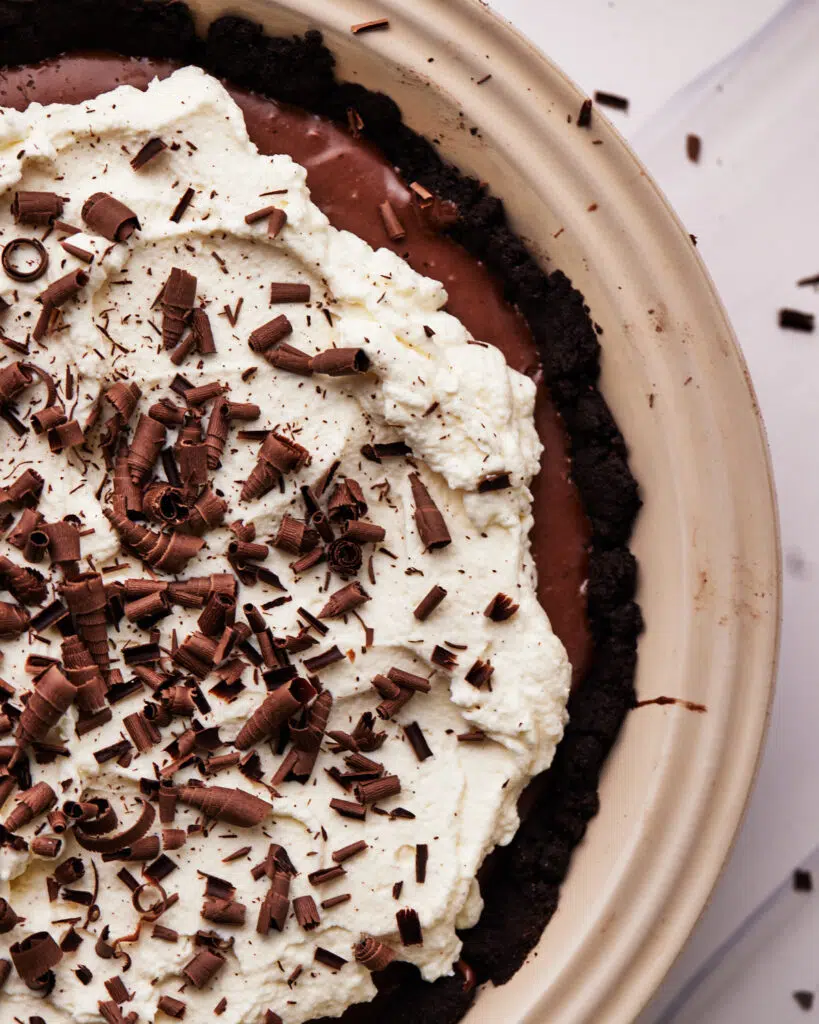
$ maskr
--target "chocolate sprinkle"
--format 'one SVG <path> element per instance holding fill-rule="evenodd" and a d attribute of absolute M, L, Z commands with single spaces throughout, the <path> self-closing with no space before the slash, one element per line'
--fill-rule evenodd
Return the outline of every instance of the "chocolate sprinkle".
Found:
<path fill-rule="evenodd" d="M 168 148 L 161 138 L 152 138 L 145 143 L 131 161 L 131 167 L 136 171 L 140 170 L 164 151 Z"/>

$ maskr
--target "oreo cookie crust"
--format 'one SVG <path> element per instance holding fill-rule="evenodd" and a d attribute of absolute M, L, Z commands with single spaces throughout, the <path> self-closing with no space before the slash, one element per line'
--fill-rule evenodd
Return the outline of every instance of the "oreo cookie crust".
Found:
<path fill-rule="evenodd" d="M 511 845 L 494 852 L 491 884 L 484 893 L 485 908 L 478 925 L 463 934 L 463 959 L 471 969 L 428 985 L 413 968 L 401 963 L 379 976 L 381 994 L 371 1005 L 350 1008 L 342 1020 L 413 1022 L 423 1015 L 443 1024 L 459 1021 L 475 997 L 475 982 L 504 983 L 520 968 L 555 909 L 572 852 L 598 808 L 597 790 L 600 773 L 628 710 L 633 706 L 637 639 L 643 623 L 634 599 L 637 566 L 626 545 L 640 504 L 637 485 L 628 467 L 626 444 L 597 386 L 601 345 L 583 298 L 560 271 L 544 273 L 506 222 L 502 201 L 446 163 L 429 142 L 402 123 L 400 110 L 388 96 L 335 80 L 333 57 L 316 31 L 299 38 L 271 38 L 245 19 L 226 16 L 211 25 L 206 40 L 197 39 L 189 9 L 180 2 L 119 0 L 0 0 L 0 65 L 32 63 L 72 49 L 103 49 L 136 56 L 165 57 L 201 66 L 235 84 L 345 123 L 351 107 L 364 123 L 362 135 L 378 146 L 408 181 L 418 181 L 437 196 L 455 202 L 461 216 L 447 231 L 502 280 L 507 300 L 517 305 L 533 330 L 550 394 L 564 421 L 570 441 L 573 476 L 592 527 L 587 603 L 594 644 L 592 666 L 570 700 L 570 724 L 546 779 Z"/>

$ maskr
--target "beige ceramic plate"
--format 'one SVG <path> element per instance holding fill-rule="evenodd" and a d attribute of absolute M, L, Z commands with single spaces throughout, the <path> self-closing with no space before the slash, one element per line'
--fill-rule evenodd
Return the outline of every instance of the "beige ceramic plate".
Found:
<path fill-rule="evenodd" d="M 539 51 L 475 0 L 197 0 L 203 24 L 220 13 L 244 13 L 275 33 L 319 27 L 339 59 L 339 75 L 391 94 L 414 129 L 441 140 L 442 153 L 486 181 L 505 201 L 515 226 L 549 265 L 562 268 L 583 292 L 604 332 L 603 390 L 631 447 L 633 469 L 642 486 L 645 504 L 633 545 L 641 567 L 641 599 L 647 627 L 640 649 L 638 692 L 643 699 L 667 694 L 707 705 L 706 715 L 674 707 L 644 707 L 631 715 L 604 775 L 601 812 L 575 857 L 558 911 L 532 958 L 506 987 L 484 991 L 467 1020 L 509 1024 L 617 1024 L 633 1020 L 678 953 L 710 893 L 738 825 L 755 770 L 769 707 L 778 635 L 779 573 L 776 514 L 765 440 L 747 371 L 713 286 L 687 234 L 634 155 L 597 112 L 591 133 L 566 122 L 579 111 L 582 95 Z M 352 37 L 350 25 L 388 15 L 390 31 Z"/>

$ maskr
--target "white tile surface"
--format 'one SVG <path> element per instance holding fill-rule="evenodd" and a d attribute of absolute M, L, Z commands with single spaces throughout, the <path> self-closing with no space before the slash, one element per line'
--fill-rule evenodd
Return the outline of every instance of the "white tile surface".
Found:
<path fill-rule="evenodd" d="M 795 287 L 797 278 L 819 273 L 819 0 L 572 0 L 494 0 L 493 6 L 529 36 L 590 94 L 597 88 L 630 97 L 629 114 L 610 113 L 693 233 L 720 291 L 748 361 L 768 430 L 779 495 L 786 566 L 782 655 L 771 729 L 757 784 L 738 843 L 710 904 L 682 957 L 640 1024 L 706 1022 L 756 1024 L 803 1019 L 790 991 L 819 983 L 819 960 L 810 968 L 796 956 L 794 934 L 788 947 L 760 938 L 738 971 L 727 964 L 708 985 L 709 996 L 670 1017 L 664 1012 L 675 992 L 819 841 L 818 788 L 819 656 L 819 541 L 816 530 L 819 494 L 815 437 L 819 434 L 819 336 L 778 330 L 776 311 L 785 305 L 819 314 L 819 290 Z M 805 914 L 795 929 L 817 949 L 819 912 Z M 688 131 L 704 140 L 700 165 L 687 162 L 684 143 Z"/>

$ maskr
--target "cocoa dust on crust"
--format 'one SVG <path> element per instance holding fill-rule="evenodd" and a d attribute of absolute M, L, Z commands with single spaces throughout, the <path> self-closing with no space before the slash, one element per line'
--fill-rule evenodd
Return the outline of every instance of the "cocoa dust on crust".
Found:
<path fill-rule="evenodd" d="M 598 809 L 597 787 L 602 767 L 628 711 L 633 707 L 637 639 L 643 623 L 634 599 L 637 568 L 627 544 L 640 503 L 637 485 L 628 467 L 626 444 L 597 386 L 600 351 L 598 337 L 582 296 L 561 271 L 545 273 L 506 224 L 502 202 L 445 162 L 430 143 L 403 124 L 399 108 L 389 97 L 334 79 L 334 60 L 318 32 L 284 39 L 271 38 L 245 19 L 225 16 L 211 25 L 206 40 L 197 39 L 188 7 L 172 0 L 0 0 L 0 65 L 32 63 L 75 48 L 113 50 L 127 55 L 171 58 L 200 65 L 233 83 L 346 123 L 349 107 L 357 111 L 364 123 L 363 133 L 412 181 L 457 204 L 461 215 L 449 234 L 494 271 L 531 326 L 539 348 L 545 378 L 569 435 L 574 478 L 593 529 L 587 598 L 595 649 L 590 670 L 570 700 L 570 726 L 532 809 L 511 844 L 493 854 L 492 883 L 484 893 L 485 909 L 477 926 L 463 933 L 463 958 L 473 967 L 478 982 L 505 983 L 519 968 L 555 910 L 572 853 Z M 431 984 L 423 982 L 415 968 L 398 963 L 377 977 L 381 993 L 371 1005 L 351 1008 L 341 1020 L 413 1022 L 422 1017 L 444 1024 L 460 1021 L 475 997 L 458 975 Z"/>

